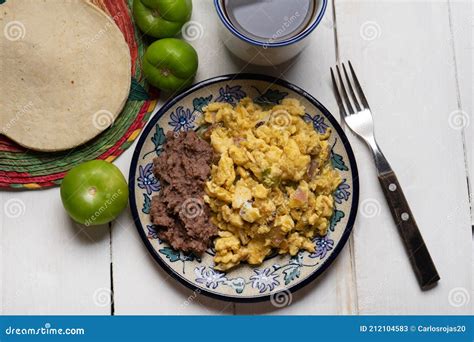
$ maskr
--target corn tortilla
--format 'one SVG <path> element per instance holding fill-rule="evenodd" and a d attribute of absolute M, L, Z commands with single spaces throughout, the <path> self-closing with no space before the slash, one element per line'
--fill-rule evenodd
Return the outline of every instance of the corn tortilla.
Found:
<path fill-rule="evenodd" d="M 0 132 L 21 145 L 34 150 L 45 151 L 56 151 L 69 149 L 82 144 L 93 138 L 110 126 L 122 110 L 129 94 L 131 79 L 131 60 L 128 46 L 121 32 L 112 19 L 98 8 L 84 0 L 23 0 L 21 1 L 7 1 L 0 6 Z"/>

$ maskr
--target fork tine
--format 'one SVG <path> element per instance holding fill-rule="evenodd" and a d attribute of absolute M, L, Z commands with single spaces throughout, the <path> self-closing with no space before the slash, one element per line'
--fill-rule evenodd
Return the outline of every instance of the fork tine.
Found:
<path fill-rule="evenodd" d="M 330 68 L 331 76 L 333 84 L 334 91 L 336 99 L 337 102 L 341 113 L 343 116 L 347 116 L 348 115 L 345 109 L 344 104 L 340 95 L 337 85 L 336 80 L 334 76 L 333 70 L 334 69 Z"/>
<path fill-rule="evenodd" d="M 358 92 L 359 97 L 361 101 L 365 108 L 370 109 L 368 102 L 364 94 L 361 86 L 356 75 L 354 70 L 350 61 L 348 61 L 349 66 L 351 71 L 352 76 Z"/>
<path fill-rule="evenodd" d="M 354 114 L 355 112 L 350 101 L 344 85 L 338 65 L 336 65 L 336 68 L 340 85 L 341 91 L 345 101 L 347 105 L 347 107 L 349 114 Z"/>
<path fill-rule="evenodd" d="M 342 64 L 343 71 L 346 78 L 349 90 L 352 96 L 353 102 L 358 112 L 362 110 L 357 97 L 355 93 L 353 88 L 352 83 L 348 74 L 344 63 L 340 63 Z"/>

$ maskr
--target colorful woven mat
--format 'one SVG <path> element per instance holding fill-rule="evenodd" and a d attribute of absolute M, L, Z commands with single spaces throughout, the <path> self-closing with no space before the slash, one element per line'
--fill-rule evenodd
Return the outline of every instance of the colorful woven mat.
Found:
<path fill-rule="evenodd" d="M 123 33 L 130 48 L 132 63 L 132 81 L 130 94 L 122 112 L 111 127 L 89 142 L 79 147 L 65 151 L 51 153 L 37 152 L 25 149 L 0 134 L 0 188 L 36 189 L 54 186 L 60 184 L 66 172 L 76 165 L 88 160 L 101 159 L 111 162 L 126 150 L 137 137 L 150 116 L 156 105 L 156 95 L 149 95 L 149 88 L 142 75 L 140 64 L 145 48 L 141 33 L 134 24 L 130 8 L 133 0 L 92 0 L 91 2 L 102 9 L 110 15 Z"/>

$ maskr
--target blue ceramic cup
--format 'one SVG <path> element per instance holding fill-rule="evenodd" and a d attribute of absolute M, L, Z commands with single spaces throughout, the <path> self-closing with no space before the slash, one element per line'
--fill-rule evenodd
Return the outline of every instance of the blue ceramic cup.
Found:
<path fill-rule="evenodd" d="M 222 25 L 219 31 L 220 38 L 231 52 L 241 59 L 252 64 L 267 66 L 280 64 L 289 60 L 301 52 L 308 43 L 308 37 L 322 20 L 327 6 L 327 0 L 214 0 L 216 10 Z"/>

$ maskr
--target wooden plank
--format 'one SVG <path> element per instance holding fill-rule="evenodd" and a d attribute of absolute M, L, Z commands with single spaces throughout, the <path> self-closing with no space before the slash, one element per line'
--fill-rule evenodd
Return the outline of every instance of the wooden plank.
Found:
<path fill-rule="evenodd" d="M 233 313 L 233 304 L 208 298 L 198 293 L 194 293 L 169 276 L 151 257 L 137 232 L 128 209 L 113 225 L 112 237 L 113 255 L 113 269 L 115 310 L 115 314 L 172 314 L 176 315 L 211 314 L 224 314 Z M 200 60 L 198 80 L 209 77 L 209 66 L 216 63 L 220 60 L 219 55 L 222 51 L 220 48 L 212 26 L 212 21 L 208 17 L 213 5 L 211 1 L 194 2 L 193 17 L 193 28 L 197 29 L 195 37 L 191 32 L 191 39 L 190 43 L 196 47 Z M 116 164 L 128 178 L 131 158 L 135 144 L 117 160 Z M 160 100 L 159 107 L 163 104 L 164 97 Z"/>
<path fill-rule="evenodd" d="M 453 54 L 456 70 L 456 77 L 458 97 L 458 111 L 454 113 L 452 118 L 460 120 L 456 127 L 462 128 L 464 149 L 467 161 L 467 168 L 468 180 L 470 184 L 471 206 L 471 221 L 474 226 L 474 207 L 473 203 L 474 199 L 473 195 L 474 169 L 473 159 L 474 151 L 474 143 L 473 145 L 474 134 L 473 111 L 472 100 L 474 96 L 473 87 L 473 52 L 474 42 L 472 32 L 472 25 L 471 21 L 474 14 L 473 9 L 472 2 L 468 0 L 450 0 L 449 5 L 450 25 L 452 42 Z"/>
<path fill-rule="evenodd" d="M 46 190 L 17 192 L 9 191 L 0 191 L 1 272 L 2 293 L 1 308 L 2 314 L 39 314 L 43 315 L 66 314 L 110 314 L 109 243 L 108 226 L 83 229 L 71 221 L 62 207 L 58 188 Z"/>
<path fill-rule="evenodd" d="M 279 66 L 263 68 L 256 66 L 251 66 L 237 60 L 235 62 L 239 69 L 236 70 L 235 65 L 219 65 L 214 74 L 224 73 L 231 68 L 236 71 L 242 70 L 248 72 L 264 73 L 285 79 L 303 88 L 319 100 L 338 118 L 337 106 L 332 91 L 329 75 L 329 68 L 334 65 L 336 60 L 335 51 L 333 16 L 333 8 L 329 5 L 323 20 L 310 37 L 311 41 L 307 48 L 294 60 Z M 358 312 L 356 300 L 356 286 L 354 280 L 354 272 L 351 261 L 351 245 L 350 241 L 332 266 L 316 281 L 295 293 L 292 297 L 291 304 L 283 308 L 273 306 L 270 302 L 258 304 L 236 304 L 236 314 L 257 314 L 261 313 L 270 314 L 354 314 Z"/>
<path fill-rule="evenodd" d="M 419 288 L 377 181 L 374 166 L 368 150 L 356 137 L 351 138 L 359 166 L 361 189 L 360 209 L 354 233 L 358 300 L 360 314 L 468 314 L 472 310 L 467 302 L 456 303 L 459 292 L 467 297 L 472 293 L 471 233 L 462 142 L 459 131 L 451 127 L 448 120 L 451 113 L 458 108 L 448 15 L 448 7 L 445 1 L 340 1 L 336 1 L 336 22 L 340 56 L 342 60 L 351 59 L 366 93 L 374 115 L 378 141 L 398 176 L 441 277 L 438 287 L 423 293 Z"/>

